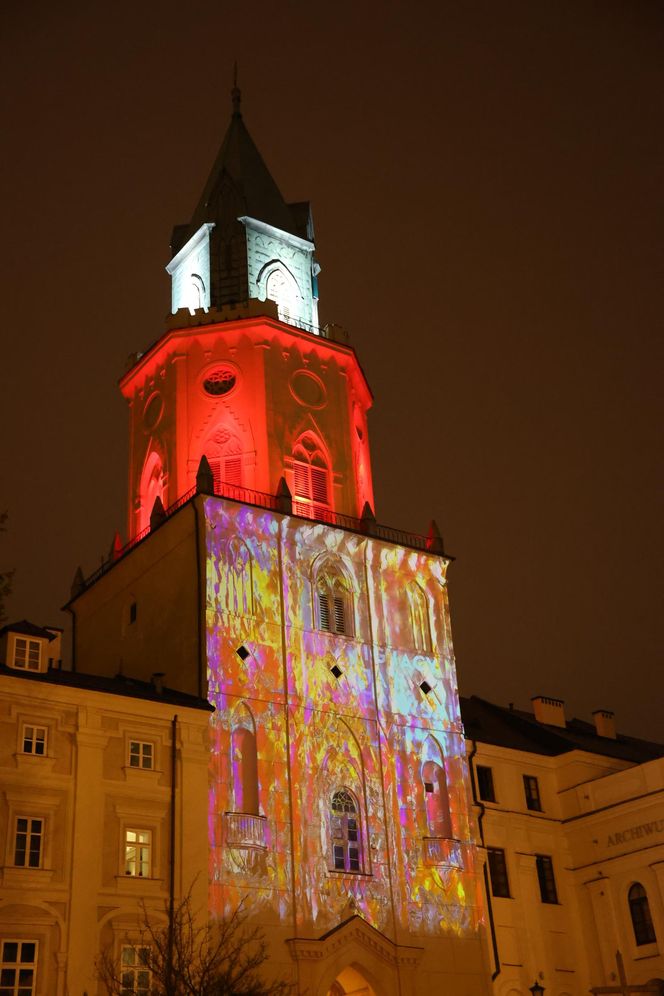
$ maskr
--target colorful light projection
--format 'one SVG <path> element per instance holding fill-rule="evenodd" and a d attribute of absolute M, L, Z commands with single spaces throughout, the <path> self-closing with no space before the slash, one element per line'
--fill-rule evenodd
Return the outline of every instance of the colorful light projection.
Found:
<path fill-rule="evenodd" d="M 224 913 L 249 894 L 261 907 L 261 917 L 323 932 L 357 911 L 384 933 L 464 933 L 476 929 L 480 916 L 479 866 L 471 836 L 466 759 L 451 646 L 445 582 L 446 561 L 440 558 L 320 524 L 212 497 L 205 502 L 207 533 L 207 645 L 209 696 L 214 705 L 210 807 L 212 908 Z M 321 572 L 341 579 L 347 593 L 347 617 L 334 633 L 317 603 Z M 356 808 L 356 815 L 340 814 L 332 799 L 343 789 Z"/>

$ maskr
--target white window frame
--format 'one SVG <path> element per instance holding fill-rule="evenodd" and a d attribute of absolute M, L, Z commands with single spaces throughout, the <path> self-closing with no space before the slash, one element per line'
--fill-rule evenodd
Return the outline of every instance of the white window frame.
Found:
<path fill-rule="evenodd" d="M 128 878 L 139 878 L 148 879 L 153 877 L 153 833 L 151 829 L 134 825 L 129 825 L 124 828 L 123 835 L 123 875 Z M 147 868 L 147 874 L 142 870 L 143 866 Z M 130 835 L 136 835 L 134 839 L 130 839 Z M 139 839 L 141 835 L 145 835 L 145 839 Z"/>
<path fill-rule="evenodd" d="M 42 641 L 37 639 L 32 639 L 28 636 L 14 635 L 13 667 L 20 670 L 33 671 L 40 671 L 42 668 Z M 37 655 L 36 662 L 31 659 L 31 654 L 36 651 Z M 21 655 L 19 659 L 19 648 L 21 651 Z"/>
<path fill-rule="evenodd" d="M 14 867 L 35 870 L 43 867 L 44 846 L 46 831 L 46 822 L 43 816 L 36 816 L 21 814 L 17 814 L 14 818 L 13 853 L 13 859 L 12 863 Z M 17 856 L 19 835 L 25 835 L 24 859 L 23 863 L 17 863 Z M 30 858 L 33 851 L 32 844 L 33 838 L 39 841 L 38 854 L 38 864 L 31 863 Z M 25 831 L 19 828 L 19 821 L 26 821 L 27 825 Z M 34 827 L 35 822 L 40 824 L 38 829 Z"/>
<path fill-rule="evenodd" d="M 130 738 L 128 746 L 127 766 L 132 770 L 147 770 L 152 771 L 156 770 L 156 744 L 152 741 Z M 150 748 L 149 758 L 150 764 L 145 763 L 147 755 L 144 748 Z M 138 747 L 138 753 L 131 752 L 134 746 Z M 138 760 L 138 763 L 133 763 L 134 758 Z"/>
<path fill-rule="evenodd" d="M 37 989 L 37 976 L 39 953 L 39 943 L 37 939 L 3 937 L 0 941 L 0 972 L 16 971 L 14 983 L 2 987 L 4 991 L 9 991 L 12 996 L 16 996 L 19 992 L 35 996 Z M 8 943 L 18 945 L 17 962 L 5 962 L 5 947 Z M 24 945 L 34 945 L 34 959 L 30 961 L 21 961 L 22 953 Z M 32 970 L 32 979 L 29 986 L 25 984 L 24 978 L 19 986 L 20 970 Z"/>
<path fill-rule="evenodd" d="M 20 751 L 22 754 L 39 757 L 48 757 L 48 727 L 34 723 L 24 722 L 21 730 Z M 35 749 L 41 741 L 43 748 L 41 751 Z M 32 745 L 31 749 L 26 749 L 26 742 Z M 31 736 L 27 733 L 31 730 Z M 38 736 L 41 732 L 42 736 Z"/>
<path fill-rule="evenodd" d="M 120 951 L 120 976 L 123 994 L 136 994 L 136 996 L 150 996 L 152 989 L 152 972 L 141 961 L 141 952 L 149 950 L 149 945 L 141 944 L 122 944 Z M 143 973 L 147 975 L 146 984 L 139 987 L 138 973 Z M 134 960 L 129 960 L 130 953 L 134 956 Z"/>

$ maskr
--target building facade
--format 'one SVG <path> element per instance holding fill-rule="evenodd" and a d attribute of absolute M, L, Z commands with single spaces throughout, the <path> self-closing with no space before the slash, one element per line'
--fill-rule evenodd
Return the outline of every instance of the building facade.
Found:
<path fill-rule="evenodd" d="M 59 634 L 24 622 L 6 628 L 0 635 L 0 847 L 3 856 L 0 889 L 0 992 L 9 996 L 65 996 L 98 992 L 96 961 L 104 951 L 123 965 L 128 992 L 144 993 L 145 974 L 136 953 L 143 908 L 159 922 L 163 921 L 171 887 L 171 867 L 178 896 L 192 884 L 194 905 L 206 906 L 206 879 L 196 878 L 207 843 L 209 703 L 161 686 L 159 675 L 151 682 L 75 673 L 59 667 Z"/>
<path fill-rule="evenodd" d="M 270 970 L 313 996 L 347 992 L 479 994 L 488 991 L 480 860 L 473 836 L 467 764 L 450 629 L 446 577 L 449 561 L 434 523 L 423 537 L 380 526 L 374 516 L 367 416 L 372 397 L 354 351 L 340 330 L 317 325 L 318 273 L 309 205 L 285 203 L 246 129 L 235 90 L 231 124 L 191 222 L 174 230 L 171 264 L 173 314 L 162 337 L 139 356 L 120 384 L 130 410 L 129 543 L 87 581 L 79 573 L 68 608 L 74 619 L 74 668 L 109 676 L 119 670 L 145 681 L 157 666 L 171 687 L 212 702 L 208 848 L 199 856 L 208 873 L 210 916 L 228 916 L 244 898 L 270 940 Z"/>
<path fill-rule="evenodd" d="M 617 734 L 613 713 L 598 709 L 593 724 L 574 719 L 566 722 L 563 701 L 537 696 L 532 714 L 500 707 L 475 697 L 462 700 L 462 712 L 468 745 L 479 826 L 487 857 L 487 899 L 492 934 L 494 987 L 497 996 L 525 996 L 535 980 L 552 996 L 580 996 L 591 989 L 620 986 L 619 951 L 628 986 L 651 986 L 653 995 L 664 990 L 664 746 Z"/>

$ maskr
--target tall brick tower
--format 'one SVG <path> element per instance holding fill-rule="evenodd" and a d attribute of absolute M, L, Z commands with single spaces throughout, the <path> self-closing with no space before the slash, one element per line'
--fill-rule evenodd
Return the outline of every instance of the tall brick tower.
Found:
<path fill-rule="evenodd" d="M 207 696 L 216 709 L 211 721 L 209 849 L 199 860 L 209 879 L 209 914 L 220 917 L 248 896 L 250 909 L 270 934 L 270 965 L 309 994 L 485 993 L 489 987 L 482 937 L 479 860 L 472 837 L 467 769 L 450 629 L 446 581 L 449 562 L 435 526 L 426 538 L 380 525 L 375 519 L 367 423 L 371 395 L 356 356 L 339 329 L 318 327 L 318 272 L 309 204 L 286 204 L 247 131 L 235 89 L 231 123 L 191 222 L 174 230 L 171 261 L 172 313 L 162 336 L 139 357 L 120 383 L 130 407 L 129 544 L 88 582 L 79 580 L 73 599 L 76 659 L 82 669 L 137 676 L 163 670 L 171 687 Z"/>

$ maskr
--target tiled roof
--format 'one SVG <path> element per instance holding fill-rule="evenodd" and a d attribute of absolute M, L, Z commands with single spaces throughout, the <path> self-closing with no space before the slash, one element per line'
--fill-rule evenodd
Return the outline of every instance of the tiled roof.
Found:
<path fill-rule="evenodd" d="M 0 636 L 10 632 L 43 639 L 53 640 L 58 633 L 62 631 L 54 626 L 53 631 L 36 625 L 26 620 L 21 621 L 5 625 L 0 631 Z"/>
<path fill-rule="evenodd" d="M 574 718 L 567 722 L 564 728 L 538 722 L 532 713 L 496 705 L 476 696 L 461 699 L 461 711 L 466 738 L 483 743 L 550 756 L 556 756 L 575 750 L 579 750 L 636 763 L 641 763 L 664 756 L 664 745 L 619 734 L 615 739 L 599 736 L 593 724 Z"/>
<path fill-rule="evenodd" d="M 43 673 L 27 671 L 8 667 L 4 664 L 0 664 L 0 675 L 8 676 L 22 680 L 44 682 L 62 687 L 77 688 L 94 692 L 109 693 L 133 698 L 163 702 L 184 708 L 192 708 L 210 711 L 214 711 L 214 707 L 203 698 L 165 687 L 158 691 L 153 682 L 147 682 L 120 675 L 109 677 L 59 669 L 51 669 Z"/>

